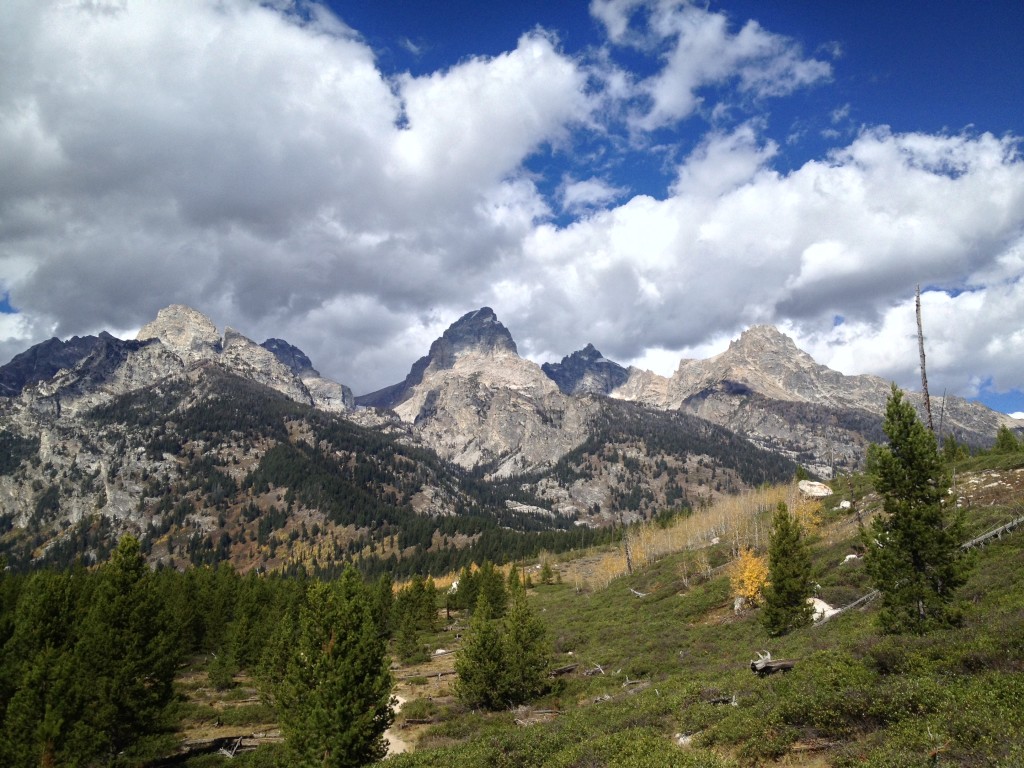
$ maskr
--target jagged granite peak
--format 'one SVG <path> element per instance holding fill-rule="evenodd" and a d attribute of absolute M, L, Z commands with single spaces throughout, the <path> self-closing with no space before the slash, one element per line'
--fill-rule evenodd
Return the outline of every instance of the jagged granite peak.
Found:
<path fill-rule="evenodd" d="M 355 407 L 355 399 L 350 388 L 322 376 L 314 367 L 309 357 L 299 348 L 282 339 L 271 338 L 264 341 L 260 346 L 272 353 L 279 362 L 289 368 L 294 375 L 299 377 L 313 399 L 314 404 L 321 409 L 335 411 L 350 410 Z"/>
<path fill-rule="evenodd" d="M 169 349 L 179 355 L 187 365 L 202 359 L 212 359 L 222 350 L 222 342 L 216 326 L 209 317 L 190 307 L 183 305 L 171 305 L 158 311 L 156 318 L 142 327 L 135 338 L 139 340 L 157 338 Z"/>
<path fill-rule="evenodd" d="M 52 378 L 62 369 L 70 369 L 84 359 L 98 347 L 111 341 L 120 341 L 104 330 L 97 336 L 75 336 L 65 341 L 55 337 L 35 345 L 14 357 L 6 364 L 0 367 L 0 397 L 16 397 L 26 386 Z"/>
<path fill-rule="evenodd" d="M 668 394 L 671 406 L 677 407 L 683 401 L 710 387 L 729 382 L 728 386 L 746 388 L 775 400 L 797 402 L 814 402 L 819 404 L 861 408 L 869 402 L 874 407 L 885 402 L 890 384 L 879 377 L 866 375 L 848 376 L 818 363 L 789 337 L 773 326 L 759 325 L 745 330 L 738 339 L 733 339 L 725 352 L 704 360 L 682 360 L 670 381 Z"/>
<path fill-rule="evenodd" d="M 269 338 L 259 345 L 272 352 L 279 361 L 290 368 L 294 374 L 299 375 L 310 371 L 319 376 L 319 372 L 315 370 L 309 357 L 299 348 L 282 339 L 274 338 Z"/>
<path fill-rule="evenodd" d="M 418 360 L 402 383 L 356 398 L 357 405 L 392 409 L 401 421 L 410 425 L 420 439 L 446 459 L 468 469 L 482 464 L 492 466 L 491 474 L 500 476 L 530 471 L 555 464 L 560 457 L 583 442 L 592 404 L 564 395 L 536 364 L 519 356 L 513 337 L 488 306 L 462 316 L 431 344 L 428 354 Z"/>
<path fill-rule="evenodd" d="M 480 351 L 507 351 L 518 355 L 516 345 L 509 331 L 499 320 L 491 308 L 486 306 L 462 316 L 451 325 L 432 345 L 428 356 L 436 363 L 437 367 L 451 367 L 460 353 L 469 349 Z"/>
<path fill-rule="evenodd" d="M 629 370 L 615 362 L 606 358 L 590 343 L 584 348 L 562 358 L 561 363 L 546 363 L 542 365 L 543 372 L 556 383 L 563 393 L 572 395 L 583 394 L 593 394 L 606 395 L 622 385 L 629 379 Z"/>
<path fill-rule="evenodd" d="M 415 362 L 404 381 L 355 398 L 355 404 L 380 408 L 393 408 L 408 398 L 411 389 L 422 382 L 426 371 L 452 368 L 459 357 L 467 351 L 518 356 L 517 347 L 509 331 L 499 320 L 490 307 L 483 307 L 461 317 L 446 329 L 442 335 L 431 344 L 428 354 Z"/>
<path fill-rule="evenodd" d="M 501 476 L 538 470 L 551 465 L 586 439 L 588 420 L 594 408 L 593 399 L 568 397 L 534 363 L 506 350 L 472 348 L 460 353 L 450 367 L 427 366 L 420 382 L 410 387 L 406 397 L 393 408 L 399 419 L 414 426 L 416 434 L 441 456 L 467 469 L 483 464 L 493 466 L 492 475 Z"/>
<path fill-rule="evenodd" d="M 662 409 L 683 410 L 740 433 L 756 445 L 774 450 L 827 477 L 835 468 L 845 471 L 859 467 L 868 443 L 886 439 L 880 428 L 891 386 L 889 381 L 873 375 L 847 375 L 819 364 L 786 335 L 771 326 L 753 326 L 731 342 L 726 351 L 705 360 L 684 359 L 670 378 L 630 368 L 630 379 L 611 393 L 612 397 Z M 933 411 L 944 413 L 944 431 L 977 446 L 990 442 L 999 426 L 1011 420 L 983 406 L 954 397 L 932 398 Z M 908 391 L 907 396 L 923 414 L 921 394 Z"/>
<path fill-rule="evenodd" d="M 181 358 L 155 339 L 137 340 L 120 340 L 108 334 L 102 334 L 89 353 L 70 368 L 63 368 L 50 378 L 26 385 L 20 396 L 20 405 L 25 412 L 56 417 L 73 416 L 118 396 L 182 373 L 185 368 Z"/>

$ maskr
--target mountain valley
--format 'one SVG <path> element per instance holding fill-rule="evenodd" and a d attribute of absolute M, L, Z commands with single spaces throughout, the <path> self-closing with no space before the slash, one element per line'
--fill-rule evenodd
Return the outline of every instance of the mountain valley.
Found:
<path fill-rule="evenodd" d="M 889 385 L 873 376 L 845 376 L 817 364 L 774 328 L 750 328 L 721 355 L 706 361 L 683 360 L 670 378 L 617 365 L 591 346 L 544 367 L 520 356 L 511 334 L 486 306 L 457 320 L 412 367 L 405 381 L 363 396 L 320 375 L 304 352 L 278 338 L 258 344 L 228 327 L 221 336 L 212 320 L 187 306 L 166 307 L 130 341 L 108 335 L 44 342 L 0 367 L 0 440 L 6 457 L 0 467 L 0 549 L 14 565 L 103 558 L 121 532 L 141 536 L 150 562 L 172 567 L 229 560 L 239 568 L 333 570 L 354 561 L 366 572 L 441 572 L 484 557 L 501 560 L 594 542 L 637 520 L 684 514 L 730 493 L 791 478 L 799 467 L 825 478 L 860 466 L 868 442 L 882 440 L 881 418 Z M 959 442 L 974 446 L 989 443 L 1000 425 L 1019 426 L 1011 419 L 955 397 L 932 403 Z"/>

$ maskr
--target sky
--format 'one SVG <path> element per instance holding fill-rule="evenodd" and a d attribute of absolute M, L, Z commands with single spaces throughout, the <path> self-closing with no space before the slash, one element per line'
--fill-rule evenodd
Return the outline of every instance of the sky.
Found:
<path fill-rule="evenodd" d="M 848 374 L 870 373 L 919 389 L 914 292 L 920 284 L 930 391 L 972 397 L 1008 414 L 1024 412 L 1024 7 L 1020 0 L 859 0 L 855 3 L 644 0 L 488 3 L 471 0 L 387 0 L 317 3 L 276 0 L 6 0 L 0 15 L 0 363 L 46 338 L 109 332 L 127 339 L 168 304 L 185 303 L 256 340 L 279 336 L 302 348 L 322 373 L 365 393 L 400 380 L 447 326 L 466 312 L 491 305 L 529 359 L 554 362 L 591 342 L 611 359 L 670 375 L 681 359 L 716 354 L 750 324 L 774 323 L 819 362 Z"/>

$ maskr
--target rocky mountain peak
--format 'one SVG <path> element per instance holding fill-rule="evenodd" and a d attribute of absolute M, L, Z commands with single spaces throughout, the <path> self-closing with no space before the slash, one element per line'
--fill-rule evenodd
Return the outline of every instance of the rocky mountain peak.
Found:
<path fill-rule="evenodd" d="M 771 325 L 752 326 L 731 342 L 727 350 L 706 360 L 682 360 L 673 378 L 670 387 L 671 396 L 681 401 L 713 386 L 718 386 L 724 383 L 733 388 L 749 389 L 771 398 L 784 401 L 801 401 L 816 400 L 831 402 L 832 396 L 844 390 L 844 378 L 841 374 L 815 362 L 811 356 L 797 346 L 793 339 Z"/>
<path fill-rule="evenodd" d="M 589 342 L 586 347 L 563 358 L 560 363 L 545 363 L 542 367 L 543 372 L 557 384 L 562 392 L 568 394 L 608 394 L 626 382 L 629 377 L 629 370 L 605 357 Z"/>
<path fill-rule="evenodd" d="M 435 367 L 444 368 L 451 367 L 459 354 L 469 350 L 484 352 L 505 351 L 518 354 L 516 345 L 509 331 L 497 318 L 491 307 L 483 307 L 461 317 L 448 328 L 431 346 L 428 356 Z"/>
<path fill-rule="evenodd" d="M 415 362 L 404 381 L 369 394 L 356 397 L 356 404 L 380 408 L 392 408 L 407 399 L 412 388 L 421 383 L 427 371 L 451 369 L 459 357 L 467 353 L 494 354 L 510 354 L 518 357 L 517 347 L 508 329 L 498 320 L 496 315 L 490 307 L 483 307 L 461 317 L 446 329 L 442 335 L 431 344 L 428 354 Z"/>
<path fill-rule="evenodd" d="M 104 331 L 97 336 L 73 337 L 65 342 L 55 337 L 40 343 L 17 355 L 0 368 L 0 397 L 15 397 L 28 385 L 51 378 L 62 369 L 69 369 L 85 358 L 97 347 L 114 339 L 111 335 Z"/>
<path fill-rule="evenodd" d="M 222 348 L 221 338 L 213 321 L 201 312 L 184 305 L 171 305 L 160 310 L 155 319 L 142 327 L 136 337 L 137 340 L 157 338 L 169 349 L 179 355 L 186 364 L 215 356 Z"/>
<path fill-rule="evenodd" d="M 753 361 L 763 360 L 772 356 L 804 359 L 813 361 L 808 354 L 798 348 L 794 340 L 772 325 L 757 325 L 749 328 L 742 332 L 739 338 L 731 341 L 727 355 L 734 357 L 740 357 Z"/>
<path fill-rule="evenodd" d="M 307 372 L 319 373 L 313 367 L 312 361 L 301 349 L 282 339 L 271 338 L 262 342 L 261 346 L 271 352 L 282 363 L 290 368 L 297 376 Z"/>

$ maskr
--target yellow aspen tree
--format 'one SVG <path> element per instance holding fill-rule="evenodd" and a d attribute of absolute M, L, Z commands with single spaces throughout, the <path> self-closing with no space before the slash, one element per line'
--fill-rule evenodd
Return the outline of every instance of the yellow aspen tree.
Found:
<path fill-rule="evenodd" d="M 754 606 L 760 604 L 763 598 L 763 590 L 768 580 L 768 558 L 755 553 L 751 547 L 742 548 L 729 576 L 734 597 L 744 598 L 747 604 Z"/>

